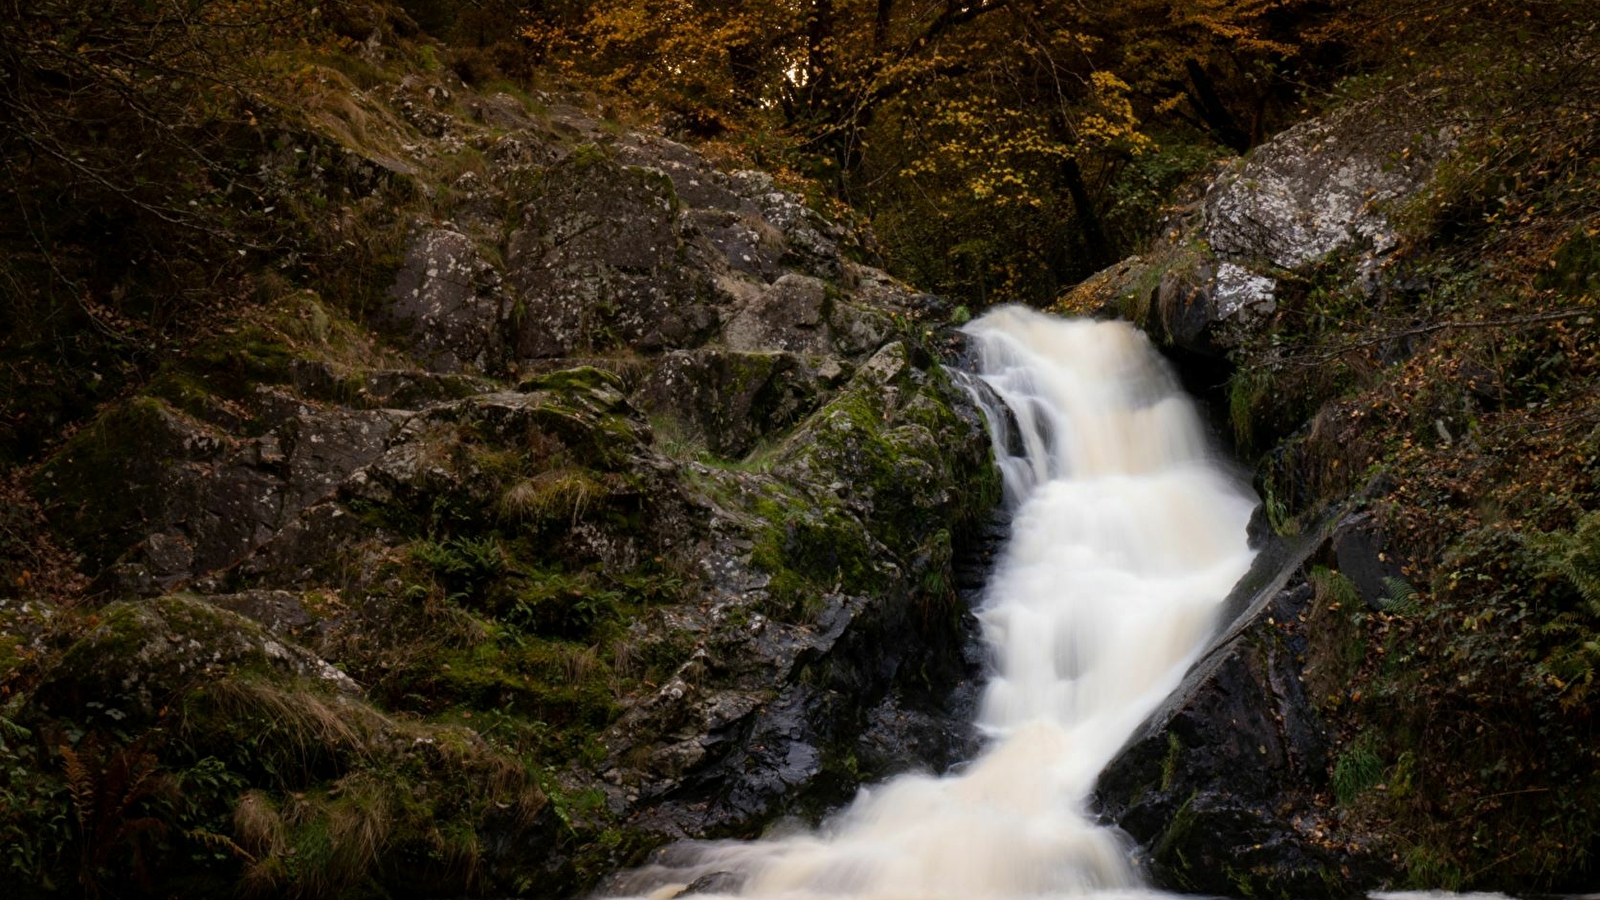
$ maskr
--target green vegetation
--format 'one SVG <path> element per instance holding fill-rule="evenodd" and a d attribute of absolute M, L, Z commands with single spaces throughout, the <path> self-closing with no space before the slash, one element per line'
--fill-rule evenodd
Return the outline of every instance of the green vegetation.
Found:
<path fill-rule="evenodd" d="M 1364 792 L 1380 783 L 1383 773 L 1383 763 L 1372 746 L 1371 739 L 1364 737 L 1343 749 L 1338 755 L 1332 767 L 1332 785 L 1335 796 L 1341 804 L 1350 805 Z"/>

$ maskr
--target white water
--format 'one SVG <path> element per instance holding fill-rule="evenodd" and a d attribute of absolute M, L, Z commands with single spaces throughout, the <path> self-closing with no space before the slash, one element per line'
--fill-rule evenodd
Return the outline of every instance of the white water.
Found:
<path fill-rule="evenodd" d="M 1197 414 L 1145 337 L 1124 323 L 1059 320 L 1018 307 L 993 311 L 965 328 L 980 345 L 981 377 L 1014 415 L 1024 453 L 1011 455 L 1003 411 L 985 402 L 1014 525 L 979 614 L 995 668 L 982 702 L 979 724 L 990 740 L 984 752 L 957 775 L 905 775 L 869 789 L 817 831 L 758 841 L 696 844 L 678 850 L 679 864 L 642 870 L 627 881 L 655 898 L 671 898 L 702 876 L 726 871 L 744 879 L 735 896 L 794 900 L 989 900 L 1123 894 L 1141 891 L 1122 843 L 1088 817 L 1083 807 L 1097 775 L 1141 722 L 1176 685 L 1212 631 L 1217 607 L 1251 562 L 1244 529 L 1255 500 L 1217 465 L 1206 444 Z"/>

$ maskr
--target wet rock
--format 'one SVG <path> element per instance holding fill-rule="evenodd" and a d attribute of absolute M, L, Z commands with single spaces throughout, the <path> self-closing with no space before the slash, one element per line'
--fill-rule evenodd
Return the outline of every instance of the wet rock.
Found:
<path fill-rule="evenodd" d="M 1225 605 L 1224 621 L 1232 621 L 1170 697 L 1101 774 L 1095 794 L 1103 816 L 1140 842 L 1149 876 L 1161 887 L 1188 892 L 1289 898 L 1353 896 L 1382 878 L 1386 866 L 1368 851 L 1340 835 L 1335 817 L 1318 797 L 1326 794 L 1330 739 L 1304 689 L 1305 625 L 1313 593 L 1303 576 L 1307 561 L 1326 546 L 1320 531 L 1298 538 L 1272 540 Z"/>
<path fill-rule="evenodd" d="M 970 735 L 951 720 L 970 711 L 949 697 L 982 663 L 961 650 L 974 633 L 952 593 L 919 591 L 931 571 L 948 580 L 953 532 L 965 534 L 989 500 L 980 474 L 989 471 L 983 426 L 961 393 L 927 366 L 929 359 L 907 343 L 893 343 L 874 355 L 834 397 L 789 435 L 770 473 L 718 473 L 702 467 L 699 476 L 722 480 L 722 491 L 785 497 L 754 534 L 741 518 L 714 516 L 701 557 L 712 605 L 639 628 L 692 635 L 700 650 L 650 702 L 630 709 L 608 733 L 611 808 L 629 811 L 642 828 L 671 836 L 738 834 L 779 814 L 813 817 L 847 799 L 863 779 L 881 777 L 904 766 L 940 767 L 967 748 Z M 627 762 L 631 746 L 663 747 L 646 772 Z M 798 594 L 804 609 L 783 606 Z"/>
<path fill-rule="evenodd" d="M 979 750 L 979 739 L 974 726 L 958 717 L 959 707 L 947 713 L 932 713 L 924 709 L 905 708 L 898 697 L 889 697 L 868 712 L 867 725 L 857 743 L 857 767 L 868 772 L 893 773 L 923 770 L 942 771 L 958 763 L 974 758 Z"/>
<path fill-rule="evenodd" d="M 736 893 L 742 885 L 744 880 L 743 876 L 729 872 L 718 872 L 698 878 L 682 891 L 682 895 L 719 894 L 729 894 Z"/>

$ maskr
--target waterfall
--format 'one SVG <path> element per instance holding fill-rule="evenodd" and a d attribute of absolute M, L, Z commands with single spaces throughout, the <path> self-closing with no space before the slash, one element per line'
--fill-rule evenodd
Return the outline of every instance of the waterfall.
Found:
<path fill-rule="evenodd" d="M 1217 606 L 1250 565 L 1245 527 L 1255 500 L 1220 466 L 1208 447 L 1197 412 L 1145 336 L 1125 323 L 1063 320 L 1013 306 L 992 311 L 964 328 L 978 346 L 978 377 L 990 390 L 972 390 L 987 417 L 1012 516 L 1012 531 L 978 613 L 994 670 L 982 699 L 979 723 L 987 748 L 961 771 L 943 776 L 905 775 L 868 789 L 816 831 L 759 841 L 694 844 L 681 852 L 682 864 L 641 871 L 630 883 L 647 887 L 654 898 L 673 897 L 699 877 L 727 872 L 731 896 L 801 900 L 830 898 L 919 900 L 992 900 L 1133 892 L 1141 889 L 1118 835 L 1094 823 L 1085 807 L 1096 777 L 1147 715 L 1173 690 L 1214 629 Z"/>

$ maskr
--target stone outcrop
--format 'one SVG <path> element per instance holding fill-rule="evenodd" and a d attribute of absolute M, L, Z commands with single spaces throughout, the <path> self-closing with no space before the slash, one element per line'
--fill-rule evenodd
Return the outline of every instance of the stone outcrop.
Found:
<path fill-rule="evenodd" d="M 1142 862 L 1150 879 L 1169 889 L 1231 896 L 1340 897 L 1358 894 L 1387 874 L 1387 863 L 1360 842 L 1342 833 L 1337 820 L 1317 796 L 1327 794 L 1332 740 L 1308 696 L 1304 673 L 1314 592 L 1305 575 L 1313 561 L 1331 554 L 1330 545 L 1349 529 L 1342 523 L 1331 538 L 1319 531 L 1297 537 L 1270 539 L 1253 567 L 1225 604 L 1223 618 L 1233 623 L 1210 646 L 1176 690 L 1100 776 L 1096 797 L 1102 815 L 1134 837 L 1142 847 Z"/>
<path fill-rule="evenodd" d="M 1448 131 L 1417 135 L 1412 123 L 1370 105 L 1356 105 L 1291 128 L 1238 159 L 1227 162 L 1171 215 L 1149 252 L 1118 264 L 1086 281 L 1063 300 L 1065 307 L 1080 311 L 1106 310 L 1130 316 L 1171 346 L 1211 357 L 1225 357 L 1276 314 L 1286 278 L 1302 281 L 1333 256 L 1349 257 L 1357 291 L 1374 291 L 1383 265 L 1398 245 L 1391 211 L 1423 189 L 1454 144 Z"/>
<path fill-rule="evenodd" d="M 391 841 L 434 840 L 382 877 L 464 889 L 433 862 L 464 832 L 480 888 L 541 882 L 546 896 L 571 892 L 665 838 L 750 834 L 778 815 L 815 816 L 890 769 L 954 763 L 971 747 L 963 709 L 947 702 L 980 664 L 963 650 L 974 627 L 956 593 L 955 562 L 999 499 L 981 419 L 931 348 L 940 303 L 846 257 L 851 235 L 757 172 L 724 173 L 684 146 L 648 134 L 616 134 L 570 104 L 536 113 L 508 95 L 474 97 L 460 85 L 408 75 L 385 100 L 362 94 L 325 135 L 293 135 L 284 145 L 430 196 L 429 214 L 410 221 L 390 287 L 362 322 L 304 290 L 200 342 L 139 395 L 113 405 L 42 467 L 33 482 L 53 525 L 81 555 L 105 605 L 103 624 L 45 659 L 34 692 L 12 707 L 28 728 L 100 722 L 102 706 L 127 717 L 118 733 L 137 734 L 182 708 L 186 741 L 159 753 L 211 753 L 248 791 L 221 799 L 275 815 L 276 843 L 238 831 L 258 884 L 298 891 L 294 848 L 340 819 L 345 790 L 371 808 L 407 812 Z M 442 161 L 472 146 L 484 164 L 434 183 Z M 540 788 L 515 754 L 538 759 Z M 259 747 L 237 738 L 267 721 Z"/>

